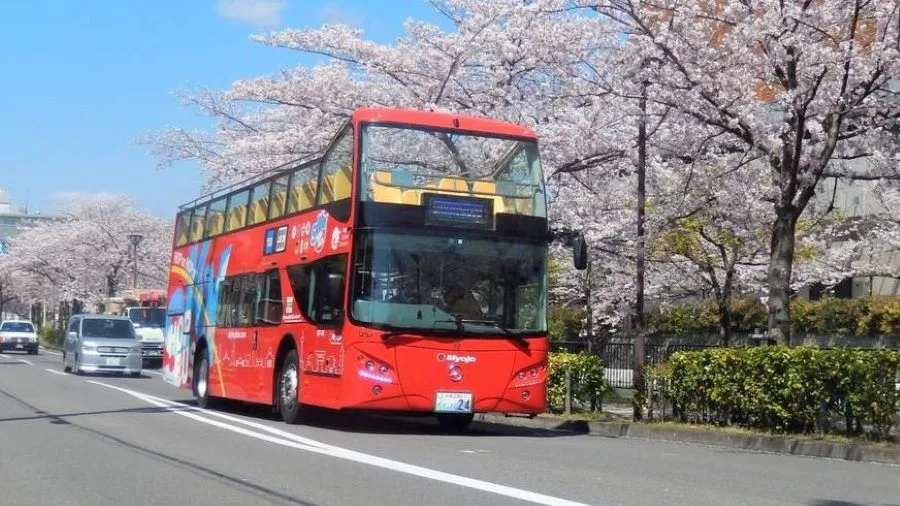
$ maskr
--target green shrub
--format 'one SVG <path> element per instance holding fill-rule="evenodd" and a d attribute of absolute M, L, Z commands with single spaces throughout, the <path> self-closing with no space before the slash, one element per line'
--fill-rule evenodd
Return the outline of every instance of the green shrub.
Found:
<path fill-rule="evenodd" d="M 604 379 L 603 366 L 600 357 L 594 354 L 584 352 L 580 353 L 556 352 L 549 354 L 548 363 L 548 410 L 558 412 L 564 410 L 566 385 L 565 376 L 568 369 L 570 375 L 572 402 L 573 409 L 590 407 L 597 408 L 601 399 L 609 390 L 608 386 Z"/>
<path fill-rule="evenodd" d="M 40 328 L 39 335 L 39 341 L 41 346 L 52 349 L 62 349 L 64 341 L 64 331 L 49 325 L 45 325 Z"/>
<path fill-rule="evenodd" d="M 798 298 L 791 300 L 791 327 L 794 334 L 872 336 L 881 335 L 900 336 L 900 297 L 880 297 L 849 299 L 828 298 L 812 301 Z M 648 314 L 648 327 L 652 333 L 669 335 L 712 334 L 718 333 L 718 308 L 712 301 L 702 301 L 673 306 Z M 753 299 L 734 299 L 732 303 L 731 330 L 736 333 L 750 333 L 767 327 L 767 310 L 760 301 Z"/>
<path fill-rule="evenodd" d="M 670 375 L 669 394 L 682 413 L 695 413 L 700 421 L 790 433 L 829 432 L 842 421 L 849 432 L 862 425 L 870 425 L 881 439 L 886 437 L 897 422 L 896 414 L 900 406 L 900 397 L 896 385 L 900 363 L 900 352 L 889 350 L 861 350 L 839 349 L 830 350 L 802 347 L 769 346 L 743 349 L 709 349 L 701 351 L 677 352 L 669 360 Z"/>
<path fill-rule="evenodd" d="M 574 341 L 579 339 L 582 331 L 586 328 L 586 312 L 583 308 L 577 307 L 569 307 L 558 305 L 550 305 L 548 309 L 548 331 L 552 340 L 557 341 Z"/>

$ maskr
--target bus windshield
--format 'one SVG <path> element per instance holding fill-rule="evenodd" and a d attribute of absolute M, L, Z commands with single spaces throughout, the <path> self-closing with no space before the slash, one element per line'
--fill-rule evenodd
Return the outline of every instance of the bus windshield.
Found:
<path fill-rule="evenodd" d="M 466 336 L 541 333 L 547 331 L 545 294 L 547 249 L 545 245 L 514 242 L 504 239 L 434 236 L 422 234 L 369 231 L 361 235 L 354 258 L 354 290 L 351 311 L 354 320 L 380 328 L 395 330 L 411 329 L 425 333 L 453 331 Z"/>
<path fill-rule="evenodd" d="M 360 170 L 361 184 L 360 199 L 367 200 L 418 203 L 417 190 L 452 191 L 501 199 L 497 206 L 502 212 L 542 217 L 546 217 L 546 204 L 543 175 L 537 143 L 533 141 L 444 131 L 422 128 L 395 126 L 366 125 L 363 130 Z"/>
<path fill-rule="evenodd" d="M 165 326 L 166 309 L 162 308 L 132 308 L 129 312 L 129 317 L 136 328 L 146 327 L 155 328 L 161 328 Z"/>

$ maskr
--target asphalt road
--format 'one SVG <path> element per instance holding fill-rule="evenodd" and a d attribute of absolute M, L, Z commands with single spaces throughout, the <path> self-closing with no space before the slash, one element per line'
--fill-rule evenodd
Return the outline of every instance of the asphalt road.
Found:
<path fill-rule="evenodd" d="M 62 374 L 61 356 L 42 351 L 40 357 L 0 353 L 0 505 L 37 505 L 269 505 L 495 505 L 530 504 L 562 505 L 772 505 L 797 504 L 827 506 L 900 505 L 900 467 L 737 451 L 693 445 L 561 434 L 484 425 L 465 435 L 442 435 L 430 420 L 335 415 L 321 416 L 313 425 L 287 426 L 262 409 L 232 404 L 221 411 L 198 411 L 191 403 L 190 394 L 164 384 L 156 371 L 148 370 L 142 379 Z"/>

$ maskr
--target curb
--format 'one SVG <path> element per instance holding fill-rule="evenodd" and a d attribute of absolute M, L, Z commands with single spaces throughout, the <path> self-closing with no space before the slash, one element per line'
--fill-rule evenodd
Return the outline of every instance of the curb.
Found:
<path fill-rule="evenodd" d="M 699 444 L 761 452 L 877 463 L 900 466 L 900 448 L 883 447 L 865 443 L 842 443 L 820 440 L 810 440 L 783 436 L 738 434 L 707 430 L 700 428 L 660 427 L 644 424 L 551 419 L 544 417 L 531 418 L 493 414 L 479 414 L 475 420 L 488 424 L 503 425 L 617 438 L 627 438 Z"/>

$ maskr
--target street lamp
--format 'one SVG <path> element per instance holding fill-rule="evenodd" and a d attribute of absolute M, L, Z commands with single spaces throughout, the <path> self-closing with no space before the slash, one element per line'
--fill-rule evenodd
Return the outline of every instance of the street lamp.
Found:
<path fill-rule="evenodd" d="M 137 256 L 138 246 L 144 237 L 140 234 L 136 233 L 132 233 L 127 236 L 132 246 L 133 261 L 132 278 L 132 288 L 135 289 L 137 288 Z"/>

